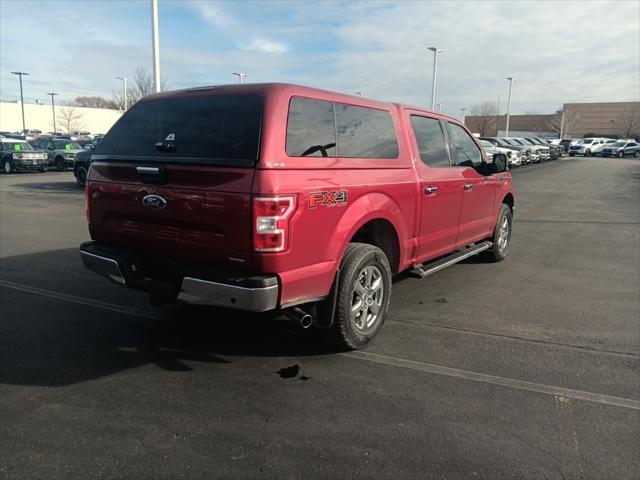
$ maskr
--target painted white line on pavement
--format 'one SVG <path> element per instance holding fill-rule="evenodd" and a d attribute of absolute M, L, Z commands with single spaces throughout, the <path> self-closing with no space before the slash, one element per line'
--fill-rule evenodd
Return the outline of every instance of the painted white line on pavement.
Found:
<path fill-rule="evenodd" d="M 340 354 L 343 356 L 391 366 L 405 368 L 429 373 L 454 377 L 477 382 L 485 383 L 534 392 L 586 401 L 636 410 L 640 410 L 640 400 L 624 398 L 542 384 L 459 369 L 387 356 L 364 351 L 354 351 Z"/>

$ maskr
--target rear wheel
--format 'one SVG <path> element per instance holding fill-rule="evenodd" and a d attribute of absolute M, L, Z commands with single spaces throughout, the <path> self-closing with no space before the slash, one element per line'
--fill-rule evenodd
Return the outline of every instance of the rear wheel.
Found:
<path fill-rule="evenodd" d="M 8 159 L 4 159 L 2 166 L 2 171 L 6 174 L 10 174 L 14 172 L 15 170 L 14 164 L 13 164 L 12 160 Z"/>
<path fill-rule="evenodd" d="M 634 158 L 640 158 L 640 150 L 636 150 L 634 153 Z"/>
<path fill-rule="evenodd" d="M 512 210 L 507 204 L 501 204 L 496 223 L 492 240 L 494 245 L 492 249 L 483 253 L 484 258 L 493 262 L 498 262 L 503 260 L 507 257 L 509 253 L 512 228 Z"/>
<path fill-rule="evenodd" d="M 87 171 L 85 167 L 81 166 L 76 169 L 75 175 L 77 183 L 80 187 L 84 187 L 86 185 Z"/>
<path fill-rule="evenodd" d="M 338 279 L 335 319 L 332 326 L 325 332 L 330 342 L 342 348 L 357 349 L 366 346 L 376 335 L 382 327 L 390 304 L 392 277 L 389 261 L 383 251 L 373 245 L 358 243 L 350 243 L 344 255 Z"/>

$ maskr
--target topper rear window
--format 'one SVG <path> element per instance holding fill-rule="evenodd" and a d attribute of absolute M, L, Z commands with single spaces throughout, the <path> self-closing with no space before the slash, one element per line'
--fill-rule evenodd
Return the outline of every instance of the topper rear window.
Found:
<path fill-rule="evenodd" d="M 214 95 L 159 99 L 138 102 L 126 112 L 97 146 L 94 155 L 95 160 L 103 159 L 216 164 L 234 166 L 253 166 L 258 158 L 262 113 L 262 97 L 257 95 Z"/>

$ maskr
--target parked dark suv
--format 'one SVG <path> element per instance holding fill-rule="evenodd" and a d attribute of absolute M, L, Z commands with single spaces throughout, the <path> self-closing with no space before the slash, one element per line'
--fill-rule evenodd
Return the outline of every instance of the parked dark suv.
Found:
<path fill-rule="evenodd" d="M 72 141 L 68 138 L 54 137 L 41 137 L 31 142 L 34 147 L 46 151 L 48 155 L 48 162 L 49 166 L 53 166 L 59 171 L 63 171 L 69 167 L 73 168 L 76 154 L 84 150 L 78 143 Z"/>

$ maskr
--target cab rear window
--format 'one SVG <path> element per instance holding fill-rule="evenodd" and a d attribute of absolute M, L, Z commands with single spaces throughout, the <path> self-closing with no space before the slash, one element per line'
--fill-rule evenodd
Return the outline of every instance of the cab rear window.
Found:
<path fill-rule="evenodd" d="M 210 163 L 234 166 L 253 166 L 258 157 L 262 115 L 262 97 L 257 95 L 212 95 L 175 98 L 157 99 L 139 102 L 127 111 L 97 146 L 95 152 L 96 159 L 104 158 L 129 160 L 195 163 Z"/>

